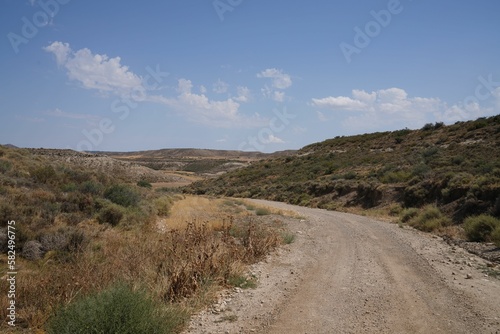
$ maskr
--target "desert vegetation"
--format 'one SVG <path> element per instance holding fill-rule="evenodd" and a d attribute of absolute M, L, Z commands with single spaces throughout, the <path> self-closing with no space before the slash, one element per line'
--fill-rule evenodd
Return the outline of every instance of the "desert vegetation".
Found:
<path fill-rule="evenodd" d="M 246 274 L 245 266 L 261 259 L 280 244 L 289 242 L 291 237 L 278 216 L 264 220 L 254 211 L 247 210 L 241 201 L 193 197 L 162 189 L 154 190 L 147 181 L 126 183 L 126 177 L 117 173 L 106 173 L 83 166 L 79 167 L 32 154 L 29 150 L 0 147 L 0 205 L 1 225 L 0 244 L 2 249 L 1 262 L 7 264 L 6 249 L 7 245 L 6 228 L 8 220 L 16 220 L 17 278 L 16 282 L 17 330 L 44 330 L 50 333 L 126 333 L 131 332 L 172 333 L 180 330 L 191 313 L 210 302 L 220 288 L 235 285 L 249 287 L 256 283 Z M 8 298 L 4 295 L 0 297 L 1 315 L 6 320 Z M 7 283 L 4 278 L 0 283 L 2 291 L 7 291 Z M 7 266 L 2 266 L 2 277 L 7 271 Z"/>
<path fill-rule="evenodd" d="M 500 115 L 447 126 L 441 123 L 427 124 L 419 130 L 404 129 L 396 131 L 376 133 L 345 137 L 338 137 L 304 147 L 295 154 L 255 162 L 247 168 L 232 171 L 218 178 L 196 182 L 184 191 L 191 193 L 268 199 L 306 206 L 329 209 L 389 215 L 397 218 L 402 213 L 403 222 L 423 230 L 438 231 L 450 226 L 462 226 L 466 218 L 484 215 L 500 218 Z"/>

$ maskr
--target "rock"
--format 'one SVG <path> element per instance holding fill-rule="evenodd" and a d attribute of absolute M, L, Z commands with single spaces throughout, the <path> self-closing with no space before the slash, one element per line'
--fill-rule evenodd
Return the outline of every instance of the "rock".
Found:
<path fill-rule="evenodd" d="M 468 279 L 472 279 L 472 275 L 468 273 L 465 278 Z"/>

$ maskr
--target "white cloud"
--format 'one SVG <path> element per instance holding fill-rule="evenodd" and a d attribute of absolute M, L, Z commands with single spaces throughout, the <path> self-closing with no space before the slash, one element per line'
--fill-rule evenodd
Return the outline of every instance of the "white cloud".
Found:
<path fill-rule="evenodd" d="M 318 99 L 312 98 L 313 105 L 319 107 L 324 107 L 334 109 L 361 111 L 367 109 L 367 104 L 361 101 L 347 97 L 343 96 L 335 97 L 329 97 Z"/>
<path fill-rule="evenodd" d="M 203 85 L 201 85 L 200 88 L 200 92 L 203 94 L 205 94 L 207 91 L 206 87 Z"/>
<path fill-rule="evenodd" d="M 222 94 L 227 92 L 229 88 L 229 85 L 225 82 L 220 79 L 218 79 L 218 81 L 213 84 L 213 91 L 218 94 Z"/>
<path fill-rule="evenodd" d="M 362 90 L 352 90 L 352 97 L 340 96 L 331 96 L 312 100 L 312 106 L 338 111 L 347 111 L 354 112 L 341 122 L 346 127 L 358 130 L 373 130 L 378 128 L 382 129 L 390 127 L 405 126 L 417 127 L 429 121 L 437 121 L 452 122 L 471 119 L 492 114 L 494 109 L 481 107 L 478 103 L 471 103 L 465 106 L 458 104 L 450 106 L 438 98 L 416 97 L 409 97 L 407 92 L 400 88 L 391 88 L 374 91 L 369 93 Z M 316 111 L 318 118 L 323 121 L 327 119 L 324 113 Z"/>
<path fill-rule="evenodd" d="M 293 83 L 291 77 L 287 74 L 282 71 L 275 68 L 269 68 L 257 74 L 258 79 L 259 78 L 268 78 L 273 79 L 273 83 L 272 84 L 273 88 L 280 89 L 284 89 L 288 88 L 293 85 L 291 84 Z"/>
<path fill-rule="evenodd" d="M 238 86 L 237 88 L 237 92 L 238 96 L 233 99 L 236 100 L 236 101 L 244 103 L 245 102 L 249 102 L 249 101 L 251 98 L 251 92 L 249 88 L 248 87 Z"/>
<path fill-rule="evenodd" d="M 174 98 L 167 98 L 160 96 L 150 98 L 151 101 L 162 103 L 171 107 L 176 111 L 186 116 L 191 121 L 217 127 L 221 127 L 242 126 L 246 127 L 259 126 L 265 124 L 265 120 L 256 114 L 251 117 L 247 117 L 239 112 L 240 103 L 231 98 L 222 101 L 210 100 L 205 94 L 196 94 L 192 92 L 193 85 L 191 81 L 186 79 L 180 79 L 178 82 L 178 89 L 179 95 Z"/>
<path fill-rule="evenodd" d="M 95 89 L 104 92 L 110 92 L 119 95 L 126 95 L 132 92 L 145 92 L 142 83 L 142 78 L 130 71 L 128 67 L 121 64 L 121 57 L 110 58 L 106 55 L 94 54 L 87 48 L 81 49 L 75 52 L 70 47 L 68 43 L 54 42 L 52 44 L 44 48 L 45 51 L 53 53 L 56 57 L 57 64 L 65 68 L 70 79 L 79 82 L 85 89 Z"/>
<path fill-rule="evenodd" d="M 274 90 L 270 88 L 270 87 L 266 85 L 261 90 L 263 96 L 269 99 L 271 99 L 277 102 L 283 102 L 285 99 L 285 92 Z"/>
<path fill-rule="evenodd" d="M 282 138 L 277 137 L 272 134 L 270 134 L 267 138 L 263 138 L 262 143 L 263 144 L 281 144 L 286 142 L 281 139 Z"/>

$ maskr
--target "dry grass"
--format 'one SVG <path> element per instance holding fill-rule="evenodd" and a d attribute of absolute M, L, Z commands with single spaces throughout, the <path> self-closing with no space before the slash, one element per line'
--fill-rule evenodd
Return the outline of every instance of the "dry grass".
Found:
<path fill-rule="evenodd" d="M 146 287 L 155 300 L 190 311 L 212 299 L 214 291 L 229 284 L 229 279 L 242 274 L 246 265 L 259 260 L 282 242 L 279 223 L 256 224 L 249 216 L 234 219 L 226 212 L 227 208 L 223 200 L 211 200 L 207 198 L 188 197 L 173 204 L 171 217 L 166 220 L 170 230 L 159 234 L 155 224 L 148 224 L 129 230 L 105 227 L 90 220 L 81 226 L 91 241 L 82 252 L 71 254 L 48 252 L 43 259 L 33 262 L 18 259 L 20 265 L 17 278 L 17 293 L 18 327 L 41 329 L 57 307 L 70 303 L 78 297 L 101 291 L 117 282 L 124 282 L 136 287 Z M 0 297 L 0 316 L 5 319 L 8 300 L 5 294 Z M 6 280 L 1 280 L 0 285 L 2 291 L 6 291 Z"/>

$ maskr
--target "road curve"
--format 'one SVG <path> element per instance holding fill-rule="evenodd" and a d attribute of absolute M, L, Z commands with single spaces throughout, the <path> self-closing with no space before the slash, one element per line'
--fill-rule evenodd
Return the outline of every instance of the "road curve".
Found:
<path fill-rule="evenodd" d="M 287 205 L 282 203 L 255 200 L 256 203 L 298 212 L 305 219 L 288 222 L 289 226 L 297 235 L 297 239 L 288 252 L 277 256 L 259 267 L 259 286 L 254 292 L 236 294 L 227 298 L 237 321 L 229 323 L 213 321 L 205 314 L 205 322 L 198 322 L 198 331 L 191 327 L 190 333 L 404 333 L 500 333 L 500 280 L 487 277 L 478 268 L 486 264 L 483 260 L 446 244 L 439 238 L 412 230 L 399 228 L 395 225 L 356 215 Z"/>

